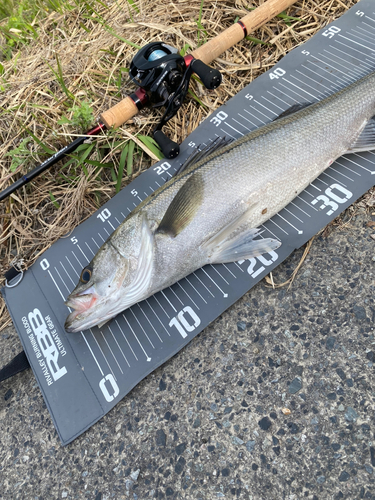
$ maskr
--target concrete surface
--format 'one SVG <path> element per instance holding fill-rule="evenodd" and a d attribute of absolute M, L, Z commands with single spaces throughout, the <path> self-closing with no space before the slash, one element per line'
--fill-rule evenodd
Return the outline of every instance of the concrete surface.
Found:
<path fill-rule="evenodd" d="M 374 274 L 375 254 L 371 216 L 362 211 L 343 228 L 334 227 L 329 236 L 316 238 L 308 257 L 290 290 L 268 288 L 261 282 L 199 335 L 181 352 L 144 380 L 106 416 L 82 436 L 66 447 L 61 446 L 33 375 L 27 371 L 1 384 L 0 392 L 0 498 L 5 499 L 176 499 L 214 499 L 218 498 L 263 500 L 294 499 L 375 499 L 375 403 Z M 22 348 L 14 329 L 0 333 L 0 367 Z M 280 283 L 290 275 L 302 255 L 301 248 L 275 270 L 274 279 Z"/>

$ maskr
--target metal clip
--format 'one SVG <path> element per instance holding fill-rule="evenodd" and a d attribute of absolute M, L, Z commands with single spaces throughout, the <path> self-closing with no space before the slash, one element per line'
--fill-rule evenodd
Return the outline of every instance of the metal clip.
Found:
<path fill-rule="evenodd" d="M 18 269 L 17 264 L 13 264 L 11 268 L 5 274 L 5 286 L 8 288 L 12 288 L 18 285 L 22 280 L 24 275 L 24 271 L 22 269 Z M 18 264 L 22 264 L 19 260 Z"/>

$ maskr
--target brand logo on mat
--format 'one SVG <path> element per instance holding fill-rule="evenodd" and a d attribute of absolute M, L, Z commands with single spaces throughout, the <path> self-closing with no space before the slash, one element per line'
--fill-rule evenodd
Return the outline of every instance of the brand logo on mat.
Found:
<path fill-rule="evenodd" d="M 35 336 L 36 337 L 41 351 L 44 356 L 53 379 L 56 381 L 67 373 L 65 366 L 59 367 L 59 350 L 54 341 L 43 317 L 39 309 L 36 308 L 28 314 L 28 319 Z"/>

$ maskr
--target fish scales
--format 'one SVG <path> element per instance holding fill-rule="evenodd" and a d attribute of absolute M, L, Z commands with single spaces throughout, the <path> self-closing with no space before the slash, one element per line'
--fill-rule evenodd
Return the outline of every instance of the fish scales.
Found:
<path fill-rule="evenodd" d="M 248 134 L 237 141 L 211 154 L 172 179 L 139 205 L 118 228 L 99 252 L 104 252 L 109 245 L 127 262 L 127 271 L 122 270 L 123 279 L 116 277 L 116 286 L 108 285 L 116 294 L 106 294 L 98 283 L 101 272 L 94 258 L 91 264 L 92 272 L 89 283 L 79 283 L 68 299 L 67 304 L 76 309 L 68 318 L 66 326 L 68 331 L 73 331 L 108 319 L 127 307 L 170 285 L 208 263 L 227 262 L 255 256 L 278 247 L 280 243 L 270 239 L 254 240 L 256 233 L 255 229 L 283 208 L 337 158 L 355 147 L 356 141 L 369 121 L 375 114 L 375 72 L 323 100 L 275 121 Z M 375 141 L 370 132 L 369 149 L 374 148 Z M 105 259 L 99 258 L 102 266 Z"/>
<path fill-rule="evenodd" d="M 173 249 L 167 239 L 161 238 L 159 244 L 161 258 L 158 262 L 160 271 L 168 265 L 177 271 L 170 277 L 169 284 L 192 272 L 191 262 L 187 262 L 186 255 L 195 254 L 195 260 L 200 257 L 198 268 L 205 264 L 205 252 L 197 252 L 199 245 L 244 211 L 251 200 L 258 202 L 255 208 L 249 212 L 248 227 L 256 227 L 262 224 L 286 205 L 339 156 L 345 153 L 356 139 L 365 123 L 374 114 L 375 78 L 373 74 L 365 80 L 354 84 L 351 92 L 346 89 L 315 105 L 306 108 L 294 114 L 268 124 L 227 147 L 225 152 L 220 150 L 191 168 L 158 192 L 153 200 L 145 202 L 150 220 L 159 221 L 179 189 L 189 176 L 199 174 L 203 185 L 204 201 L 195 217 L 174 242 Z M 352 103 L 348 111 L 348 99 Z"/>

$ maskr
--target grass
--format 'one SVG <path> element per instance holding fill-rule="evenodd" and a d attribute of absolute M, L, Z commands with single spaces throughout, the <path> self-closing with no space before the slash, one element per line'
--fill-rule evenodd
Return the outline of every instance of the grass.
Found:
<path fill-rule="evenodd" d="M 5 0 L 0 9 L 0 34 L 3 38 L 2 53 L 2 58 L 14 61 L 16 68 L 17 58 L 17 51 L 37 38 L 37 31 L 34 27 L 49 15 L 54 12 L 62 14 L 71 11 L 75 8 L 79 10 L 83 19 L 99 23 L 113 36 L 139 50 L 140 45 L 135 44 L 118 35 L 105 20 L 100 10 L 105 13 L 107 6 L 99 0 L 72 0 L 68 2 L 61 2 L 57 0 L 23 0 L 19 3 L 12 0 Z M 129 178 L 133 172 L 133 155 L 137 155 L 138 151 L 133 141 L 129 141 L 122 152 L 117 166 L 112 162 L 103 162 L 102 150 L 108 150 L 107 146 L 100 148 L 92 144 L 82 144 L 64 163 L 63 167 L 69 170 L 69 174 L 58 174 L 56 180 L 59 185 L 63 182 L 73 184 L 80 178 L 80 169 L 87 178 L 91 177 L 87 166 L 95 167 L 94 173 L 97 178 L 103 169 L 108 169 L 111 179 L 116 185 L 116 192 L 120 191 L 124 170 Z M 57 52 L 55 52 L 55 64 L 45 61 L 53 76 L 54 80 L 66 97 L 61 104 L 67 106 L 68 116 L 64 115 L 56 121 L 58 125 L 65 125 L 71 130 L 81 133 L 89 129 L 94 124 L 94 114 L 91 104 L 92 100 L 78 100 L 65 83 L 64 69 Z M 16 172 L 22 166 L 24 170 L 32 167 L 35 162 L 30 149 L 30 143 L 40 146 L 39 156 L 44 152 L 51 155 L 55 152 L 32 133 L 30 129 L 25 128 L 26 135 L 17 146 L 9 150 L 3 157 L 11 159 L 9 168 L 12 173 Z M 159 157 L 161 153 L 153 142 L 141 136 L 148 148 Z M 121 87 L 122 74 L 128 72 L 128 68 L 121 68 L 115 83 L 120 93 Z M 130 9 L 135 13 L 140 13 L 137 5 L 131 0 L 127 0 Z M 56 209 L 61 207 L 49 189 L 49 196 Z M 61 100 L 54 91 L 46 90 L 56 101 Z M 91 32 L 81 21 L 78 25 L 86 32 Z M 6 90 L 6 80 L 0 83 L 0 90 Z M 32 105 L 38 109 L 48 109 L 48 106 L 38 105 Z M 0 77 L 4 72 L 4 65 L 0 63 Z M 110 145 L 116 149 L 116 140 Z M 108 51 L 112 55 L 116 54 L 112 51 Z"/>
<path fill-rule="evenodd" d="M 202 18 L 203 10 L 204 0 L 201 0 L 201 1 L 198 20 L 195 21 L 197 25 L 198 29 L 197 38 L 197 45 L 198 47 L 207 41 L 208 35 L 207 31 L 204 28 L 202 24 Z M 201 39 L 202 34 L 202 32 L 205 36 L 204 40 Z"/>
<path fill-rule="evenodd" d="M 89 11 L 97 13 L 93 7 L 97 4 L 103 7 L 106 7 L 104 3 L 99 0 L 70 0 L 66 1 L 62 0 L 2 0 L 0 4 L 0 58 L 9 59 L 13 56 L 15 51 L 19 50 L 23 46 L 30 43 L 38 37 L 38 31 L 39 23 L 49 15 L 54 12 L 62 14 L 77 9 L 84 7 Z"/>
<path fill-rule="evenodd" d="M 37 37 L 37 30 L 36 28 L 38 19 L 45 17 L 52 8 L 53 2 L 43 2 L 35 0 L 22 0 L 18 2 L 14 0 L 2 0 L 0 7 L 0 40 L 3 39 L 1 46 L 2 52 L 2 57 L 8 59 L 12 57 L 14 51 Z"/>
<path fill-rule="evenodd" d="M 57 53 L 55 54 L 57 65 L 57 71 L 55 71 L 51 65 L 47 63 L 48 67 L 50 68 L 52 72 L 55 76 L 56 80 L 60 85 L 62 89 L 68 98 L 74 100 L 74 96 L 68 89 L 65 84 L 62 67 L 61 66 L 59 58 Z"/>

